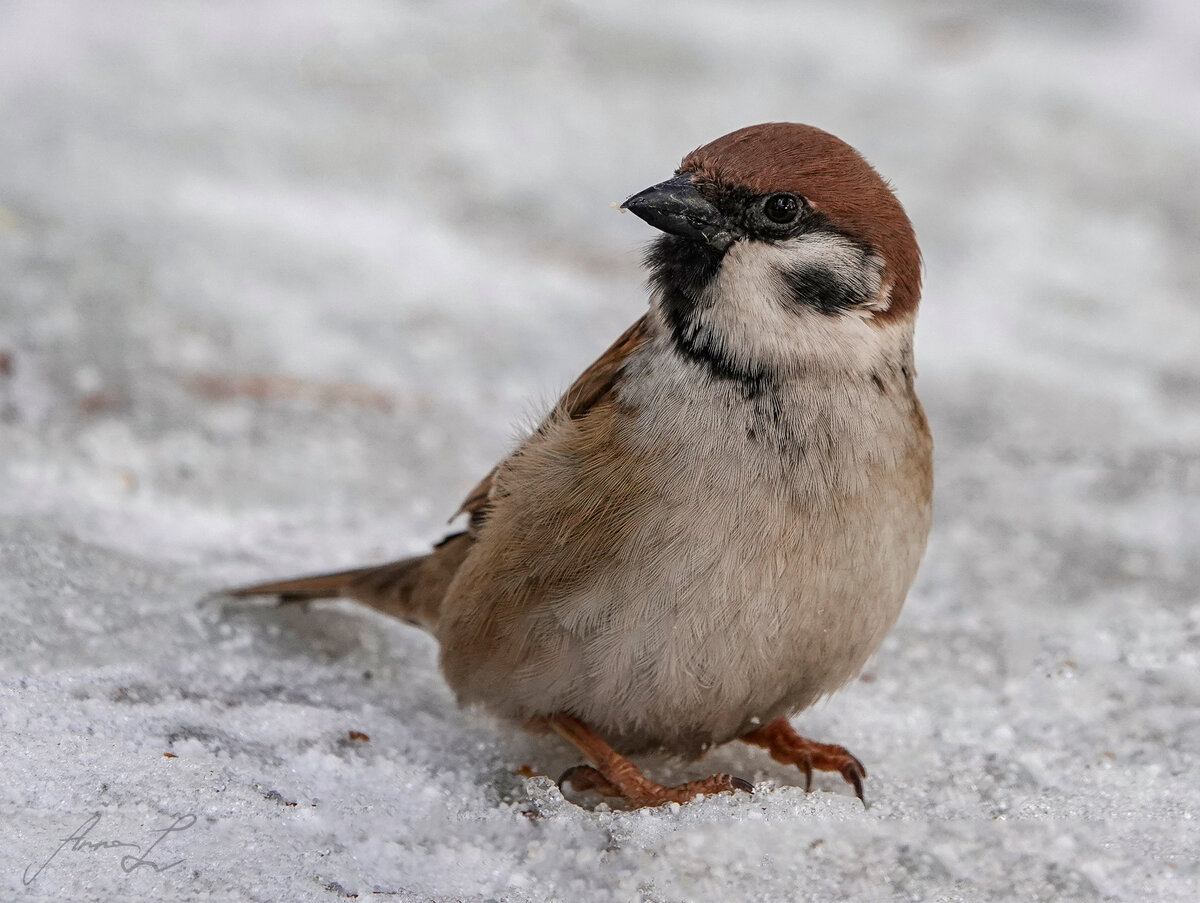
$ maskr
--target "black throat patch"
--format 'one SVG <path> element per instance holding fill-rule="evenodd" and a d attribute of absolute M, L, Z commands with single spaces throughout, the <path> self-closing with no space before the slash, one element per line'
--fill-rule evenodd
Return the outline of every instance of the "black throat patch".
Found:
<path fill-rule="evenodd" d="M 722 338 L 702 322 L 699 298 L 720 269 L 724 254 L 704 244 L 674 235 L 663 235 L 655 240 L 646 253 L 644 261 L 650 273 L 650 283 L 661 299 L 661 307 L 671 332 L 673 344 L 681 356 L 704 366 L 715 379 L 737 383 L 748 398 L 757 397 L 765 391 L 771 381 L 771 374 L 768 370 L 748 367 L 728 354 Z"/>

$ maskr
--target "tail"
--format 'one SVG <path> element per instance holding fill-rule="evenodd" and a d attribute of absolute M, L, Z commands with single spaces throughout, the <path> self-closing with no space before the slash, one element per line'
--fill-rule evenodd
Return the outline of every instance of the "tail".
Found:
<path fill-rule="evenodd" d="M 277 596 L 279 602 L 284 603 L 336 598 L 353 598 L 348 591 L 354 580 L 379 569 L 374 566 L 344 571 L 252 585 L 224 590 L 223 594 L 232 597 Z M 417 562 L 421 558 L 412 558 L 395 564 L 407 564 Z"/>
<path fill-rule="evenodd" d="M 451 581 L 473 543 L 470 535 L 464 532 L 449 537 L 438 544 L 431 553 L 381 565 L 279 581 L 275 581 L 225 590 L 224 595 L 240 598 L 255 596 L 276 596 L 281 603 L 334 598 L 348 598 L 370 606 L 386 614 L 429 629 L 436 625 L 442 601 Z"/>

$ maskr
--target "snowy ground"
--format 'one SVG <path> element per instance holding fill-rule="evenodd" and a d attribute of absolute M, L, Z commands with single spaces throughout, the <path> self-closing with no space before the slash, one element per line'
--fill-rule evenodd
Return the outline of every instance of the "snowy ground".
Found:
<path fill-rule="evenodd" d="M 1200 19 L 1191 2 L 845 3 L 299 3 L 4 3 L 0 20 L 0 898 L 36 900 L 788 900 L 1200 900 L 1200 128 Z M 197 604 L 206 591 L 232 582 L 373 560 L 421 549 L 516 432 L 644 307 L 637 253 L 647 227 L 607 205 L 669 174 L 684 151 L 740 125 L 770 119 L 809 120 L 857 144 L 895 183 L 919 230 L 929 270 L 918 340 L 920 385 L 938 442 L 937 521 L 925 565 L 901 621 L 860 681 L 798 719 L 806 733 L 848 745 L 869 767 L 867 811 L 832 777 L 807 796 L 758 750 L 726 747 L 696 768 L 647 763 L 663 777 L 726 769 L 761 782 L 755 795 L 633 813 L 588 812 L 565 803 L 546 778 L 522 779 L 520 765 L 553 775 L 576 760 L 554 739 L 525 737 L 456 706 L 439 677 L 430 639 L 347 604 L 233 611 Z"/>

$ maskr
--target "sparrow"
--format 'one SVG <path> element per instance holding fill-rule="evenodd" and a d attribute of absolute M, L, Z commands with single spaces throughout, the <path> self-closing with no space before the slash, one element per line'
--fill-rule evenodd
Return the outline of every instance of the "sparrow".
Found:
<path fill-rule="evenodd" d="M 661 232 L 646 251 L 650 309 L 574 382 L 542 422 L 470 492 L 460 510 L 469 524 L 424 554 L 377 566 L 233 589 L 233 596 L 273 595 L 285 602 L 336 597 L 350 598 L 430 631 L 440 645 L 440 668 L 461 705 L 477 706 L 527 729 L 558 733 L 588 760 L 563 774 L 559 787 L 616 797 L 633 807 L 687 801 L 700 794 L 753 790 L 746 780 L 723 773 L 671 787 L 654 782 L 627 757 L 657 751 L 694 760 L 714 746 L 740 739 L 801 770 L 810 789 L 813 770 L 839 772 L 862 800 L 865 768 L 846 748 L 804 738 L 788 719 L 857 675 L 897 618 L 924 552 L 931 519 L 932 439 L 914 387 L 913 336 L 921 285 L 921 257 L 910 220 L 886 183 L 855 149 L 823 130 L 799 123 L 769 123 L 742 128 L 690 152 L 672 177 L 632 196 L 621 206 Z"/>

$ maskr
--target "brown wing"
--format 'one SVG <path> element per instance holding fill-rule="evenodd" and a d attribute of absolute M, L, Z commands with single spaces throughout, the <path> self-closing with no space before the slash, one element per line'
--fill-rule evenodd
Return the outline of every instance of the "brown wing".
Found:
<path fill-rule="evenodd" d="M 225 591 L 229 596 L 275 595 L 283 602 L 338 597 L 351 598 L 391 615 L 431 629 L 437 621 L 442 598 L 474 542 L 474 534 L 485 518 L 497 469 L 493 469 L 468 496 L 460 511 L 470 514 L 470 530 L 446 538 L 428 554 L 382 565 L 341 572 L 254 585 Z M 565 415 L 573 419 L 582 417 L 614 388 L 621 366 L 646 337 L 646 318 L 642 317 L 572 384 L 546 420 Z"/>
<path fill-rule="evenodd" d="M 644 314 L 616 340 L 613 345 L 580 375 L 568 389 L 548 417 L 546 421 L 564 414 L 571 419 L 580 419 L 600 400 L 611 392 L 623 365 L 636 348 L 645 340 L 647 333 L 647 319 Z M 482 524 L 493 487 L 498 466 L 481 480 L 469 494 L 456 514 L 467 513 L 470 517 L 470 528 L 472 532 Z"/>

